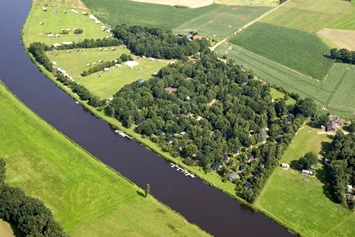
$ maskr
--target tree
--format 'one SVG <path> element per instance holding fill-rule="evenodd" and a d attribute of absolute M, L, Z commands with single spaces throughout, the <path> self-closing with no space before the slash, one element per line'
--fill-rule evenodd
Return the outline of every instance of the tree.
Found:
<path fill-rule="evenodd" d="M 5 177 L 6 167 L 5 169 L 6 164 L 3 158 L 0 158 L 0 185 L 4 183 L 5 179 Z"/>
<path fill-rule="evenodd" d="M 350 132 L 354 133 L 355 131 L 355 123 L 353 122 L 348 126 L 347 130 Z"/>
<path fill-rule="evenodd" d="M 308 117 L 314 114 L 315 114 L 317 108 L 315 103 L 314 102 L 312 98 L 306 97 L 308 98 L 298 100 L 295 106 L 296 113 L 301 114 L 305 117 Z"/>
<path fill-rule="evenodd" d="M 319 115 L 318 115 L 316 119 L 316 123 L 318 127 L 324 126 L 328 126 L 327 125 L 329 121 L 329 119 L 327 115 L 323 114 Z"/>
<path fill-rule="evenodd" d="M 148 184 L 146 184 L 145 191 L 145 197 L 147 198 L 150 193 L 150 185 Z"/>
<path fill-rule="evenodd" d="M 74 30 L 74 34 L 82 34 L 83 33 L 83 29 L 78 28 Z"/>
<path fill-rule="evenodd" d="M 312 166 L 317 164 L 318 160 L 317 155 L 313 152 L 307 152 L 303 157 L 299 159 L 298 164 L 297 162 L 298 169 L 310 169 Z"/>

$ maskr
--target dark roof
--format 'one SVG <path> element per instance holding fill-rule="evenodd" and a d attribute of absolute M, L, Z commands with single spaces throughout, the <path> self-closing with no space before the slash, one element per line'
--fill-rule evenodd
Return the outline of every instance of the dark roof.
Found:
<path fill-rule="evenodd" d="M 239 176 L 236 172 L 234 172 L 232 173 L 228 176 L 228 179 L 232 181 L 240 177 Z"/>
<path fill-rule="evenodd" d="M 137 120 L 136 123 L 136 125 L 139 125 L 143 123 L 144 121 L 145 123 L 145 119 L 140 119 L 142 120 Z"/>
<path fill-rule="evenodd" d="M 167 138 L 167 140 L 170 144 L 170 142 L 174 142 L 175 138 L 174 137 L 171 137 Z"/>
<path fill-rule="evenodd" d="M 214 162 L 211 166 L 211 167 L 213 170 L 217 170 L 220 166 L 220 163 L 218 162 Z"/>
<path fill-rule="evenodd" d="M 234 153 L 236 153 L 240 152 L 241 148 L 240 147 L 236 147 L 234 150 Z"/>
<path fill-rule="evenodd" d="M 246 164 L 243 164 L 240 166 L 240 170 L 244 170 L 246 168 Z"/>
<path fill-rule="evenodd" d="M 327 131 L 328 131 L 336 130 L 336 123 L 335 122 L 332 122 L 328 123 L 327 127 Z"/>
<path fill-rule="evenodd" d="M 254 155 L 252 154 L 251 154 L 248 156 L 248 160 L 254 159 Z"/>
<path fill-rule="evenodd" d="M 224 160 L 228 160 L 229 158 L 227 154 L 224 154 Z"/>
<path fill-rule="evenodd" d="M 259 173 L 260 172 L 256 169 L 251 173 L 254 175 L 258 175 Z"/>
<path fill-rule="evenodd" d="M 247 189 L 252 190 L 252 185 L 248 182 L 247 181 L 244 185 Z"/>
<path fill-rule="evenodd" d="M 263 159 L 261 159 L 260 164 L 264 165 L 265 164 L 265 160 Z"/>
<path fill-rule="evenodd" d="M 165 134 L 164 130 L 161 129 L 155 132 L 155 134 L 159 136 L 160 135 L 164 135 Z"/>
<path fill-rule="evenodd" d="M 231 137 L 231 133 L 227 132 L 224 133 L 224 138 L 227 139 L 229 139 Z"/>

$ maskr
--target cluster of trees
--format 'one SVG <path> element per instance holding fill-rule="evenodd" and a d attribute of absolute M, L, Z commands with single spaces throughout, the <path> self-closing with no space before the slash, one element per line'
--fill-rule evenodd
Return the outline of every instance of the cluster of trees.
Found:
<path fill-rule="evenodd" d="M 258 175 L 250 176 L 251 170 L 247 171 L 239 182 L 240 186 L 239 192 L 251 203 L 259 193 L 283 152 L 291 141 L 304 119 L 315 112 L 316 107 L 311 99 L 298 99 L 296 105 L 286 105 L 285 100 L 279 100 L 273 104 L 270 92 L 270 87 L 256 80 L 252 80 L 253 74 L 230 61 L 226 63 L 219 60 L 215 55 L 201 53 L 201 58 L 194 62 L 190 61 L 186 62 L 180 61 L 161 69 L 156 77 L 142 83 L 135 82 L 122 88 L 106 108 L 106 113 L 120 120 L 124 126 L 129 127 L 138 120 L 145 121 L 135 128 L 136 132 L 148 137 L 161 146 L 163 150 L 171 153 L 173 157 L 182 156 L 186 164 L 202 166 L 206 171 L 210 171 L 212 163 L 219 162 L 225 166 L 221 173 L 222 177 L 226 178 L 229 172 L 238 171 L 241 164 L 245 163 L 249 154 L 253 154 L 256 158 L 254 162 L 248 165 L 249 169 L 254 169 L 263 158 L 265 162 L 264 168 L 259 168 Z M 225 165 L 223 161 L 224 154 L 228 154 L 231 158 L 236 147 L 244 147 L 242 153 Z M 253 190 L 243 188 L 241 181 L 245 181 L 251 177 L 255 177 L 250 180 L 254 185 Z M 260 148 L 251 150 L 252 145 Z M 173 143 L 167 141 L 171 141 L 173 137 Z"/>
<path fill-rule="evenodd" d="M 194 41 L 189 40 L 185 37 L 180 37 L 172 33 L 172 31 L 165 31 L 161 29 L 155 28 L 150 28 L 134 25 L 135 26 L 130 26 L 126 24 L 121 24 L 116 27 L 113 31 L 116 38 L 123 41 L 126 46 L 136 55 L 159 58 L 172 59 L 181 59 L 187 56 L 194 54 L 198 52 L 202 52 L 209 49 L 209 43 L 206 39 Z"/>
<path fill-rule="evenodd" d="M 351 64 L 355 64 L 355 51 L 350 51 L 344 48 L 343 48 L 339 50 L 336 48 L 334 48 L 330 50 L 330 57 L 338 62 L 348 63 Z"/>
<path fill-rule="evenodd" d="M 302 157 L 298 160 L 297 165 L 297 166 L 299 170 L 306 169 L 310 169 L 312 166 L 317 164 L 318 160 L 317 155 L 313 152 L 308 152 Z"/>
<path fill-rule="evenodd" d="M 69 237 L 58 223 L 54 219 L 52 212 L 38 199 L 27 196 L 21 189 L 17 188 L 11 187 L 4 182 L 6 169 L 4 160 L 0 157 L 0 218 L 4 219 L 5 221 L 14 223 L 24 236 L 49 237 L 55 236 L 58 237 Z"/>
<path fill-rule="evenodd" d="M 133 61 L 133 57 L 132 59 L 131 55 L 128 55 L 124 53 L 116 60 L 111 61 L 107 61 L 96 65 L 93 67 L 89 68 L 89 70 L 84 70 L 82 74 L 84 77 L 96 72 L 103 70 L 104 68 L 108 68 L 113 66 L 116 64 L 120 64 L 129 60 Z"/>
<path fill-rule="evenodd" d="M 82 34 L 83 33 L 83 29 L 78 28 L 74 30 L 74 34 Z"/>
<path fill-rule="evenodd" d="M 85 39 L 81 41 L 77 42 L 73 42 L 73 44 L 69 45 L 62 45 L 57 47 L 58 50 L 62 50 L 78 48 L 91 48 L 104 47 L 119 46 L 123 44 L 123 41 L 115 38 L 105 38 L 101 39 Z"/>
<path fill-rule="evenodd" d="M 331 183 L 335 200 L 340 203 L 345 203 L 345 199 L 344 195 L 347 190 L 347 185 L 351 184 L 355 184 L 355 137 L 353 134 L 345 135 L 339 131 L 335 136 L 333 141 L 331 150 L 328 154 L 329 158 L 331 162 L 329 166 L 330 170 L 330 183 Z M 351 206 L 355 205 L 351 201 Z"/>
<path fill-rule="evenodd" d="M 51 61 L 49 59 L 46 54 L 46 51 L 51 49 L 50 47 L 43 43 L 35 42 L 36 43 L 31 43 L 28 49 L 35 59 L 35 60 L 45 67 L 48 71 L 52 71 L 53 69 Z"/>

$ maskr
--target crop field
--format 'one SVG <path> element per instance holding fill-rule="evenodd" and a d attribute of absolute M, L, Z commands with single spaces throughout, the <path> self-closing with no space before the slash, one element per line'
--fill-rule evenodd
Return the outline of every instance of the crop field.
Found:
<path fill-rule="evenodd" d="M 136 2 L 125 0 L 83 0 L 87 7 L 91 9 L 94 13 L 106 23 L 113 27 L 121 23 L 134 24 L 151 27 L 155 27 L 165 29 L 173 29 L 192 20 L 215 11 L 224 7 L 223 5 L 213 4 L 205 7 L 197 8 L 179 8 L 171 6 Z"/>
<path fill-rule="evenodd" d="M 105 237 L 118 235 L 107 230 L 120 228 L 123 236 L 202 236 L 207 235 L 192 225 L 184 224 L 184 218 L 175 214 L 151 197 L 145 199 L 137 193 L 140 189 L 92 157 L 79 147 L 67 139 L 43 121 L 11 95 L 4 86 L 0 85 L 0 105 L 1 109 L 0 118 L 0 157 L 4 157 L 7 164 L 6 182 L 12 186 L 21 187 L 28 195 L 39 198 L 52 210 L 57 221 L 73 236 L 84 236 L 79 233 L 91 233 L 92 227 L 95 223 L 99 223 L 100 230 L 105 231 Z M 151 224 L 148 228 L 146 222 Z"/>
<path fill-rule="evenodd" d="M 351 30 L 355 30 L 355 13 L 348 15 L 340 20 L 336 22 L 331 25 L 330 24 L 330 28 L 336 29 Z M 354 6 L 353 7 L 354 9 Z"/>
<path fill-rule="evenodd" d="M 107 61 L 111 61 L 116 59 L 123 53 L 129 54 L 129 50 L 116 47 L 115 51 L 110 51 L 110 47 L 108 51 L 98 51 L 98 49 L 87 49 L 83 52 L 77 52 L 71 51 L 71 53 L 67 53 L 66 51 L 59 51 L 55 50 L 52 55 L 48 55 L 51 60 L 56 62 L 58 67 L 66 70 L 69 75 L 73 77 L 74 80 L 82 84 L 95 94 L 103 98 L 107 98 L 111 97 L 120 89 L 125 85 L 134 82 L 140 78 L 147 80 L 151 78 L 153 73 L 158 71 L 172 61 L 166 60 L 160 60 L 148 61 L 150 59 L 133 56 L 134 60 L 138 62 L 138 66 L 130 67 L 122 63 L 120 68 L 115 67 L 111 67 L 109 72 L 105 72 L 101 71 L 97 72 L 100 76 L 100 78 L 96 77 L 96 72 L 86 77 L 81 76 L 82 72 L 91 68 L 86 65 L 95 62 L 99 65 L 99 60 Z"/>
<path fill-rule="evenodd" d="M 268 23 L 286 27 L 294 28 L 312 33 L 315 33 L 324 28 L 326 28 L 350 14 L 355 12 L 355 8 L 351 5 L 350 1 L 332 0 L 289 0 L 286 4 L 265 17 L 261 21 Z"/>
<path fill-rule="evenodd" d="M 277 62 L 313 78 L 321 80 L 327 75 L 334 63 L 333 61 L 324 56 L 328 55 L 330 49 L 316 36 L 312 34 L 298 30 L 264 23 L 257 22 L 230 40 L 230 42 Z"/>
<path fill-rule="evenodd" d="M 353 227 L 355 220 L 355 215 L 346 208 L 331 201 L 329 197 L 328 186 L 322 164 L 320 162 L 316 167 L 317 172 L 316 177 L 306 177 L 310 182 L 304 182 L 305 176 L 300 175 L 299 171 L 295 170 L 291 167 L 289 170 L 285 170 L 280 167 L 276 168 L 256 202 L 257 206 L 263 209 L 272 215 L 298 230 L 305 236 L 345 236 L 350 237 L 355 235 L 355 230 Z M 280 162 L 291 164 L 300 158 L 306 153 L 312 151 L 318 153 L 323 149 L 327 149 L 330 141 L 326 134 L 318 134 L 319 130 L 315 130 L 306 126 L 297 135 L 284 154 Z"/>
<path fill-rule="evenodd" d="M 174 30 L 174 32 L 181 33 L 186 33 L 192 30 L 197 31 L 199 35 L 205 36 L 219 41 L 231 35 L 235 32 L 241 28 L 247 23 L 258 17 L 270 9 L 271 8 L 265 7 L 236 6 L 234 7 L 226 6 L 211 13 L 198 18 L 186 24 L 180 26 Z"/>
<path fill-rule="evenodd" d="M 279 5 L 279 1 L 273 0 L 216 0 L 213 2 L 220 4 L 233 5 L 244 6 L 242 5 L 249 6 L 262 6 L 275 7 Z"/>
<path fill-rule="evenodd" d="M 326 28 L 319 31 L 318 30 L 318 35 L 325 37 L 336 45 L 335 48 L 345 48 L 349 50 L 355 50 L 355 31 L 353 30 L 346 30 L 330 29 Z"/>
<path fill-rule="evenodd" d="M 41 6 L 34 4 L 33 9 L 27 19 L 26 24 L 23 31 L 26 45 L 33 42 L 42 42 L 52 46 L 55 43 L 61 43 L 67 41 L 76 42 L 76 38 L 85 39 L 83 38 L 92 39 L 105 38 L 108 34 L 101 31 L 101 26 L 104 24 L 95 24 L 95 22 L 90 20 L 89 17 L 82 14 L 83 10 L 77 9 L 78 14 L 70 13 L 70 8 L 52 7 L 47 7 L 47 12 L 43 11 Z M 78 28 L 83 29 L 83 34 L 74 34 L 73 32 L 74 28 Z M 47 34 L 60 34 L 60 38 L 49 38 Z M 61 34 L 61 29 L 70 29 L 69 34 Z M 57 13 L 54 13 L 53 10 L 57 10 Z M 40 22 L 43 22 L 43 25 L 40 25 Z M 63 13 L 64 9 L 67 13 Z"/>

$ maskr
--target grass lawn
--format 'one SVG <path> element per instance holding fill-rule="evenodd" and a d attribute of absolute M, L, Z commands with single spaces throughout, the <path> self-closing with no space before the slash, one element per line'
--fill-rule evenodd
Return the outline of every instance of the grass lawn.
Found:
<path fill-rule="evenodd" d="M 222 8 L 194 20 L 178 27 L 179 28 L 174 29 L 174 32 L 179 33 L 184 32 L 186 33 L 192 30 L 197 31 L 199 35 L 205 36 L 219 41 L 231 35 L 242 27 L 247 23 L 258 17 L 270 9 L 269 7 L 262 7 L 240 6 L 236 7 L 226 6 Z"/>
<path fill-rule="evenodd" d="M 137 192 L 139 188 L 129 182 L 124 178 L 95 159 L 44 122 L 15 98 L 1 84 L 0 89 L 0 106 L 1 110 L 0 117 L 0 157 L 4 157 L 7 163 L 7 173 L 6 182 L 13 186 L 20 187 L 29 195 L 40 199 L 52 210 L 57 221 L 61 223 L 65 230 L 74 236 L 83 236 L 75 234 L 77 230 L 90 232 L 93 224 L 99 221 L 101 230 L 114 230 L 115 226 L 119 225 L 130 230 L 134 236 L 180 236 L 176 231 L 192 236 L 205 236 L 206 234 L 193 225 L 185 225 L 183 217 L 179 216 L 160 204 L 151 197 L 147 199 L 141 197 Z M 155 219 L 151 227 L 147 230 L 145 220 Z M 102 236 L 117 236 L 117 232 L 113 231 Z M 131 218 L 132 222 L 124 221 L 120 223 L 115 221 L 125 220 Z M 156 209 L 162 209 L 163 213 L 157 213 Z M 145 211 L 141 211 L 146 204 Z M 176 228 L 169 228 L 170 224 Z"/>
<path fill-rule="evenodd" d="M 344 17 L 352 13 L 355 13 L 355 8 L 351 5 L 350 1 L 332 0 L 289 0 L 288 3 L 278 9 L 262 19 L 261 21 L 268 23 L 297 29 L 313 33 L 315 33 L 324 28 L 326 28 L 330 25 L 340 20 Z"/>
<path fill-rule="evenodd" d="M 338 204 L 333 203 L 328 197 L 327 185 L 325 179 L 325 175 L 322 164 L 320 163 L 316 166 L 317 172 L 316 178 L 308 177 L 309 183 L 302 180 L 306 177 L 301 175 L 298 171 L 293 169 L 285 170 L 279 167 L 276 168 L 262 192 L 258 198 L 255 205 L 263 209 L 272 215 L 298 230 L 306 236 L 325 236 L 326 232 L 330 236 L 338 236 L 335 230 L 338 225 L 341 225 L 342 236 L 354 236 L 355 231 L 352 224 L 355 220 L 355 216 L 349 210 Z M 330 140 L 326 134 L 318 134 L 318 130 L 314 130 L 305 125 L 305 129 L 300 131 L 282 157 L 280 163 L 290 163 L 296 161 L 306 153 L 312 151 L 318 153 L 329 144 Z M 347 231 L 348 235 L 344 235 Z"/>
<path fill-rule="evenodd" d="M 178 8 L 173 6 L 136 2 L 125 0 L 83 0 L 87 7 L 91 9 L 95 14 L 105 22 L 114 27 L 118 24 L 124 23 L 141 25 L 144 26 L 155 27 L 165 29 L 173 29 L 181 25 L 207 14 L 224 7 L 223 5 L 213 4 L 205 7 L 197 8 Z"/>
<path fill-rule="evenodd" d="M 240 46 L 293 69 L 311 77 L 322 80 L 330 70 L 334 63 L 334 61 L 323 56 L 329 54 L 329 47 L 325 44 L 316 36 L 312 34 L 298 30 L 259 22 L 257 22 L 230 40 L 230 42 Z"/>
<path fill-rule="evenodd" d="M 70 8 L 54 7 L 48 7 L 46 12 L 42 10 L 42 6 L 34 3 L 27 19 L 23 32 L 25 40 L 25 45 L 34 42 L 42 42 L 52 46 L 55 43 L 61 43 L 67 41 L 76 42 L 76 38 L 85 39 L 99 39 L 105 38 L 108 34 L 102 31 L 101 28 L 104 24 L 95 24 L 95 22 L 90 20 L 88 16 L 85 16 L 81 13 L 86 10 L 77 9 L 78 14 L 70 13 Z M 73 34 L 73 28 L 80 28 L 84 30 L 83 34 Z M 49 38 L 47 34 L 60 34 L 61 38 Z M 71 29 L 70 34 L 61 34 L 61 29 Z M 53 13 L 54 8 L 58 13 Z M 66 14 L 62 12 L 64 10 L 68 12 Z M 43 25 L 39 24 L 43 21 Z"/>
<path fill-rule="evenodd" d="M 274 88 L 271 88 L 270 90 L 272 98 L 276 100 L 276 99 L 280 99 L 284 98 L 285 94 L 279 91 Z M 286 103 L 287 105 L 294 104 L 297 102 L 292 98 L 290 96 L 286 101 Z"/>

